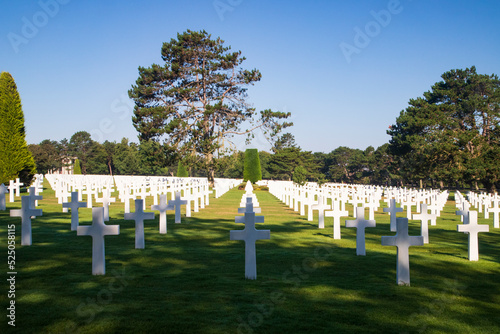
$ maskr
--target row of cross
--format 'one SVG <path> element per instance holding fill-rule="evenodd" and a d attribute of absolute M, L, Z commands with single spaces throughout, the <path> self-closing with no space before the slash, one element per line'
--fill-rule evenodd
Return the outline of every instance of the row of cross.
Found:
<path fill-rule="evenodd" d="M 71 192 L 71 202 L 63 203 L 63 207 L 71 209 L 71 231 L 77 231 L 78 236 L 92 236 L 92 275 L 105 275 L 105 256 L 104 237 L 107 235 L 119 235 L 119 225 L 106 225 L 104 221 L 109 221 L 109 213 L 104 209 L 108 207 L 105 202 L 103 207 L 92 208 L 92 224 L 88 226 L 83 226 L 79 225 L 79 208 L 87 208 L 87 203 L 78 201 L 78 192 Z M 10 217 L 20 217 L 22 222 L 21 235 L 21 245 L 26 246 L 32 245 L 32 236 L 31 219 L 38 216 L 42 216 L 42 209 L 36 209 L 36 201 L 44 198 L 35 194 L 35 187 L 29 188 L 29 195 L 21 197 L 21 210 L 10 210 Z M 159 234 L 167 234 L 167 222 L 166 215 L 167 211 L 175 211 L 175 223 L 181 223 L 181 205 L 186 205 L 187 201 L 181 199 L 181 195 L 178 191 L 174 200 L 170 200 L 167 205 L 166 195 L 161 195 L 159 204 L 151 206 L 151 209 L 160 213 L 159 226 Z M 155 218 L 154 212 L 143 212 L 143 199 L 135 199 L 135 213 L 124 213 L 124 220 L 135 220 L 135 249 L 141 249 L 145 248 L 144 228 L 144 220 L 150 220 Z"/>

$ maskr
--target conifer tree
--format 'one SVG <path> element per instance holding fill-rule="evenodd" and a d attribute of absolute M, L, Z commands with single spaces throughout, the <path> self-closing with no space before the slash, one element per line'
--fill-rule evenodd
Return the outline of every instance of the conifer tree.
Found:
<path fill-rule="evenodd" d="M 25 138 L 24 115 L 22 109 L 21 100 L 14 80 L 8 72 L 2 72 L 0 75 L 0 183 L 8 183 L 8 181 L 19 177 L 26 186 L 30 185 L 33 178 L 36 173 L 36 167 L 34 159 L 29 149 Z"/>
<path fill-rule="evenodd" d="M 257 149 L 248 149 L 245 151 L 244 172 L 244 182 L 249 180 L 254 183 L 262 179 L 262 175 L 259 155 Z"/>
<path fill-rule="evenodd" d="M 76 159 L 74 164 L 74 168 L 73 173 L 74 175 L 78 175 L 82 174 L 81 166 L 80 163 L 79 159 Z"/>

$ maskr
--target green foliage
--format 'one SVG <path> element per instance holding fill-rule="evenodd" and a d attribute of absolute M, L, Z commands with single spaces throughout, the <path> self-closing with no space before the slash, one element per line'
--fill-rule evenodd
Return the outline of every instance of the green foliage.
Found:
<path fill-rule="evenodd" d="M 64 151 L 61 146 L 61 144 L 56 141 L 47 140 L 43 140 L 40 144 L 34 144 L 28 145 L 28 148 L 32 154 L 34 158 L 37 168 L 38 173 L 44 174 L 60 169 L 63 165 Z"/>
<path fill-rule="evenodd" d="M 137 144 L 128 142 L 129 139 L 123 138 L 120 143 L 116 144 L 113 157 L 113 165 L 115 169 L 114 173 L 118 175 L 137 175 L 141 174 L 140 162 L 138 154 L 139 149 Z"/>
<path fill-rule="evenodd" d="M 73 174 L 76 175 L 81 175 L 82 173 L 81 167 L 79 159 L 76 159 L 74 163 L 74 167 Z"/>
<path fill-rule="evenodd" d="M 306 183 L 307 179 L 307 175 L 308 173 L 306 169 L 302 166 L 296 166 L 294 169 L 293 177 L 292 178 L 293 182 L 294 182 L 300 185 L 304 185 Z"/>
<path fill-rule="evenodd" d="M 262 179 L 262 175 L 260 161 L 259 154 L 257 149 L 246 149 L 245 153 L 244 170 L 243 174 L 244 182 L 250 180 L 251 183 L 254 183 Z"/>
<path fill-rule="evenodd" d="M 106 236 L 106 276 L 91 275 L 92 239 L 69 231 L 68 214 L 61 214 L 61 206 L 46 181 L 43 195 L 43 216 L 37 218 L 33 231 L 33 247 L 15 247 L 19 268 L 16 284 L 16 327 L 2 325 L 3 333 L 157 333 L 164 329 L 176 333 L 498 333 L 498 258 L 500 230 L 494 229 L 479 235 L 480 261 L 472 262 L 467 259 L 467 235 L 455 231 L 459 221 L 453 201 L 447 203 L 432 232 L 430 245 L 410 248 L 411 287 L 399 287 L 396 282 L 396 247 L 381 246 L 380 237 L 389 234 L 389 215 L 379 210 L 374 214 L 378 225 L 367 232 L 366 244 L 367 256 L 355 256 L 356 229 L 342 229 L 342 239 L 332 241 L 331 224 L 321 231 L 266 191 L 257 194 L 265 220 L 256 229 L 271 229 L 271 239 L 256 242 L 257 281 L 244 280 L 245 242 L 228 240 L 230 231 L 235 229 L 235 208 L 239 206 L 243 191 L 233 189 L 217 200 L 211 194 L 210 205 L 189 217 L 183 217 L 183 224 L 174 226 L 173 211 L 167 211 L 168 238 L 158 233 L 158 216 L 144 225 L 146 249 L 134 250 L 135 222 L 123 220 L 123 202 L 112 203 L 109 208 L 111 225 L 120 225 L 120 236 Z M 0 235 L 8 236 L 8 225 L 15 224 L 19 239 L 20 218 L 12 217 L 5 211 L 0 213 Z M 87 226 L 92 220 L 92 209 L 81 208 L 79 221 Z M 409 235 L 420 235 L 420 223 L 409 221 Z M 8 243 L 3 241 L 0 245 L 2 254 L 8 253 Z M 21 203 L 7 203 L 7 209 L 19 209 Z M 312 321 L 303 323 L 294 320 L 299 316 Z M 480 215 L 479 224 L 492 223 Z M 153 198 L 147 197 L 147 207 L 153 204 Z M 165 309 L 172 310 L 172 316 L 165 316 Z M 348 202 L 346 209 L 352 213 L 352 205 Z M 8 301 L 6 292 L 2 300 Z"/>
<path fill-rule="evenodd" d="M 10 74 L 3 71 L 0 75 L 0 183 L 8 183 L 9 181 L 19 177 L 25 186 L 29 186 L 36 172 L 36 166 L 32 154 L 28 148 L 25 137 L 24 116 L 22 109 L 20 97 L 14 80 Z"/>
<path fill-rule="evenodd" d="M 500 87 L 500 81 L 497 75 L 479 75 L 474 66 L 469 69 L 452 70 L 441 75 L 443 80 L 433 85 L 430 90 L 417 99 L 411 99 L 407 108 L 401 112 L 394 125 L 387 132 L 391 136 L 390 147 L 392 154 L 400 158 L 400 170 L 404 178 L 411 180 L 431 180 L 469 182 L 481 182 L 491 190 L 500 179 L 495 166 L 500 163 Z M 497 157 L 492 164 L 490 157 Z"/>
<path fill-rule="evenodd" d="M 189 173 L 188 171 L 181 161 L 179 160 L 178 164 L 177 173 L 177 177 L 189 177 Z"/>
<path fill-rule="evenodd" d="M 284 121 L 291 113 L 275 112 L 268 110 L 261 111 L 259 116 L 255 109 L 250 107 L 246 100 L 248 87 L 261 79 L 261 74 L 257 69 L 245 70 L 241 66 L 245 59 L 240 51 L 232 52 L 220 38 L 213 39 L 206 31 L 194 31 L 188 30 L 162 46 L 161 53 L 164 65 L 153 64 L 150 68 L 139 67 L 139 77 L 128 94 L 135 102 L 133 121 L 134 126 L 139 133 L 140 140 L 160 142 L 170 151 L 178 153 L 182 159 L 195 156 L 201 158 L 210 180 L 214 177 L 216 169 L 213 156 L 233 135 L 244 134 L 252 134 L 253 130 L 259 128 L 272 139 L 283 129 L 293 124 Z M 249 130 L 241 130 L 240 127 L 245 121 L 249 121 L 256 126 Z"/>

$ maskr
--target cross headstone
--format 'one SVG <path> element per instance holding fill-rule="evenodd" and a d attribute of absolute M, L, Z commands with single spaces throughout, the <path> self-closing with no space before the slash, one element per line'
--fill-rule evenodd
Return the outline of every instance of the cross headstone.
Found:
<path fill-rule="evenodd" d="M 494 228 L 499 228 L 500 226 L 499 214 L 500 214 L 499 200 L 496 195 L 495 197 L 492 201 L 492 207 L 491 207 L 487 210 L 491 213 L 493 213 L 493 218 Z"/>
<path fill-rule="evenodd" d="M 124 203 L 124 211 L 125 213 L 129 213 L 130 211 L 130 199 L 135 199 L 135 195 L 134 195 L 130 193 L 130 189 L 127 188 L 123 194 L 122 195 L 122 200 Z"/>
<path fill-rule="evenodd" d="M 468 224 L 463 224 L 457 225 L 457 232 L 468 232 L 468 244 L 469 261 L 478 261 L 479 257 L 478 244 L 478 233 L 483 232 L 489 232 L 489 225 L 484 224 L 478 225 L 478 213 L 475 211 L 468 211 Z"/>
<path fill-rule="evenodd" d="M 395 236 L 382 236 L 381 243 L 384 246 L 397 246 L 397 285 L 410 285 L 409 246 L 423 246 L 423 236 L 408 236 L 408 218 L 397 218 L 397 232 Z"/>
<path fill-rule="evenodd" d="M 428 226 L 429 221 L 436 218 L 436 216 L 428 213 L 427 204 L 421 203 L 420 208 L 420 214 L 413 214 L 413 220 L 421 220 L 421 234 L 423 238 L 424 244 L 425 244 L 429 243 L 429 239 Z"/>
<path fill-rule="evenodd" d="M 401 212 L 405 211 L 401 208 L 396 207 L 396 200 L 394 199 L 390 199 L 390 203 L 389 207 L 385 208 L 383 208 L 383 212 L 389 212 L 390 216 L 390 230 L 391 232 L 395 232 L 397 228 L 396 225 L 397 212 Z"/>
<path fill-rule="evenodd" d="M 73 231 L 77 230 L 77 228 L 79 224 L 79 211 L 78 213 L 79 208 L 85 208 L 87 207 L 87 203 L 78 201 L 79 197 L 79 193 L 77 192 L 72 192 L 71 195 L 71 201 L 62 204 L 63 207 L 71 209 L 71 230 Z"/>
<path fill-rule="evenodd" d="M 34 187 L 30 187 L 28 190 L 30 201 L 31 208 L 36 209 L 36 207 L 38 204 L 38 200 L 42 200 L 44 196 L 40 196 L 36 194 L 36 188 Z"/>
<path fill-rule="evenodd" d="M 17 177 L 14 183 L 15 187 L 15 194 L 18 198 L 20 195 L 20 187 L 25 184 L 19 181 L 21 180 L 18 178 Z"/>
<path fill-rule="evenodd" d="M 31 217 L 34 216 L 42 216 L 42 209 L 35 209 L 31 207 L 31 198 L 28 196 L 22 196 L 21 199 L 21 210 L 10 210 L 10 217 L 21 217 L 22 223 L 22 228 L 21 245 L 31 246 L 32 242 L 32 238 Z"/>
<path fill-rule="evenodd" d="M 143 211 L 143 199 L 135 199 L 135 213 L 124 213 L 124 220 L 135 220 L 135 249 L 145 249 L 144 226 L 144 220 L 150 220 L 155 218 L 155 214 L 152 212 L 147 212 L 147 213 Z"/>
<path fill-rule="evenodd" d="M 172 210 L 176 209 L 171 205 L 167 205 L 167 196 L 166 194 L 162 194 L 160 195 L 159 204 L 157 205 L 153 205 L 151 206 L 151 210 L 158 211 L 160 212 L 159 219 L 159 233 L 162 234 L 166 234 L 167 232 L 167 218 L 166 211 Z"/>
<path fill-rule="evenodd" d="M 104 221 L 109 221 L 109 205 L 110 203 L 114 203 L 116 200 L 115 198 L 111 197 L 111 194 L 109 189 L 107 189 L 103 191 L 103 193 L 102 198 L 96 198 L 96 202 L 99 203 L 103 203 L 104 213 Z"/>
<path fill-rule="evenodd" d="M 11 180 L 10 179 L 8 188 L 9 192 L 9 201 L 10 203 L 14 202 L 15 191 L 16 187 L 13 180 Z"/>
<path fill-rule="evenodd" d="M 0 210 L 6 210 L 6 200 L 5 195 L 9 192 L 6 186 L 2 183 L 0 186 Z"/>
<path fill-rule="evenodd" d="M 92 200 L 92 195 L 94 194 L 94 190 L 92 188 L 90 184 L 89 183 L 86 187 L 86 188 L 82 193 L 87 195 L 87 208 L 92 208 L 93 203 Z"/>
<path fill-rule="evenodd" d="M 255 243 L 257 240 L 270 239 L 270 230 L 255 230 L 255 223 L 259 223 L 264 222 L 264 217 L 260 216 L 256 217 L 252 205 L 246 207 L 246 210 L 243 217 L 235 217 L 235 223 L 244 223 L 246 227 L 242 230 L 230 230 L 230 240 L 243 240 L 245 243 L 245 277 L 248 279 L 257 279 L 256 260 L 256 254 Z"/>
<path fill-rule="evenodd" d="M 187 203 L 187 201 L 185 200 L 181 200 L 181 194 L 180 192 L 176 192 L 175 195 L 175 200 L 169 200 L 168 205 L 170 206 L 174 206 L 175 210 L 175 223 L 181 223 L 181 205 L 186 205 Z"/>
<path fill-rule="evenodd" d="M 365 244 L 365 228 L 370 227 L 376 227 L 376 220 L 365 220 L 364 217 L 365 211 L 363 207 L 356 207 L 356 220 L 346 220 L 346 227 L 350 228 L 354 226 L 357 230 L 356 235 L 356 249 L 357 255 L 366 255 Z"/>
<path fill-rule="evenodd" d="M 317 214 L 319 215 L 318 220 L 318 227 L 322 229 L 324 228 L 324 214 L 325 210 L 330 210 L 331 208 L 331 206 L 324 203 L 322 195 L 318 195 L 318 203 L 311 206 L 312 210 L 318 210 L 319 213 Z"/>
<path fill-rule="evenodd" d="M 104 236 L 109 235 L 119 235 L 119 225 L 104 225 L 104 208 L 100 207 L 92 208 L 92 225 L 88 226 L 77 226 L 77 236 L 88 235 L 92 237 L 92 275 L 105 275 L 105 247 Z"/>
<path fill-rule="evenodd" d="M 238 208 L 238 213 L 244 213 L 248 212 L 261 213 L 261 208 L 257 207 L 258 208 L 253 207 L 253 204 L 252 197 L 247 197 L 246 202 L 246 206 L 243 208 Z M 238 224 L 239 223 L 244 223 L 244 219 L 241 221 L 237 221 Z M 237 220 L 240 219 L 245 218 L 243 217 L 236 217 Z M 262 217 L 256 217 L 256 219 L 259 218 L 264 218 Z"/>
<path fill-rule="evenodd" d="M 341 239 L 341 228 L 340 230 L 341 217 L 348 216 L 348 213 L 349 214 L 347 210 L 341 210 L 339 201 L 338 201 L 333 200 L 333 210 L 331 211 L 325 211 L 324 215 L 326 216 L 324 217 L 333 217 L 333 238 L 336 239 Z"/>

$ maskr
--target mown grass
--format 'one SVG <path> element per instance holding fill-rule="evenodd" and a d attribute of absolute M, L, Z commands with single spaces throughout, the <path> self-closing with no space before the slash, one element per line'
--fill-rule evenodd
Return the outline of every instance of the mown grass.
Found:
<path fill-rule="evenodd" d="M 188 218 L 183 216 L 181 224 L 173 224 L 173 215 L 168 215 L 168 234 L 158 234 L 158 218 L 145 222 L 145 249 L 134 249 L 135 232 L 134 221 L 123 221 L 123 203 L 111 204 L 109 224 L 120 224 L 120 236 L 106 236 L 106 276 L 91 275 L 91 238 L 70 231 L 70 213 L 63 213 L 51 189 L 45 189 L 38 207 L 43 209 L 43 216 L 33 220 L 33 246 L 20 246 L 21 223 L 19 218 L 10 218 L 8 210 L 0 212 L 0 238 L 4 277 L 7 272 L 7 224 L 16 223 L 16 327 L 7 325 L 8 287 L 3 279 L 0 299 L 4 312 L 0 333 L 341 333 L 500 333 L 500 229 L 493 229 L 492 220 L 478 222 L 490 224 L 490 232 L 479 234 L 480 261 L 468 262 L 467 235 L 456 232 L 456 225 L 460 223 L 452 201 L 448 203 L 436 226 L 429 226 L 430 245 L 410 248 L 411 286 L 404 287 L 396 285 L 396 247 L 381 247 L 381 235 L 391 235 L 388 215 L 379 210 L 376 215 L 377 227 L 366 229 L 366 256 L 356 256 L 356 230 L 342 227 L 342 240 L 333 240 L 331 218 L 326 218 L 325 229 L 318 229 L 317 222 L 309 222 L 265 191 L 256 191 L 265 219 L 257 228 L 271 230 L 271 239 L 257 242 L 257 281 L 244 279 L 244 242 L 229 240 L 229 231 L 244 228 L 234 221 L 243 191 L 234 189 L 218 199 L 211 198 L 210 205 Z M 80 224 L 91 224 L 91 209 L 80 209 Z M 420 231 L 418 222 L 410 221 L 410 234 L 418 235 Z M 15 203 L 7 203 L 7 209 L 20 208 L 18 197 Z"/>

